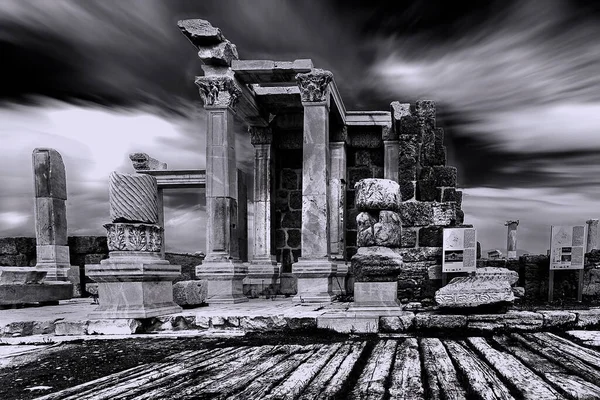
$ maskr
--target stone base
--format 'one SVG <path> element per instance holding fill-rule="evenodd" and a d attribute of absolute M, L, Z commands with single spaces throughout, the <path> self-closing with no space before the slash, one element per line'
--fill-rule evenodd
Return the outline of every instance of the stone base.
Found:
<path fill-rule="evenodd" d="M 69 273 L 71 267 L 70 263 L 69 248 L 68 246 L 51 245 L 38 245 L 36 248 L 36 253 L 37 259 L 36 268 L 43 271 L 47 271 L 46 281 L 68 281 Z"/>
<path fill-rule="evenodd" d="M 280 278 L 280 290 L 281 294 L 288 296 L 292 295 L 296 295 L 298 293 L 297 284 L 297 278 L 291 273 L 281 273 Z"/>
<path fill-rule="evenodd" d="M 264 261 L 252 261 L 248 267 L 248 274 L 243 283 L 243 292 L 246 297 L 255 297 L 263 295 L 268 296 L 278 294 L 280 289 L 279 268 L 276 262 L 266 260 Z"/>
<path fill-rule="evenodd" d="M 6 284 L 0 285 L 0 305 L 32 304 L 37 303 L 43 303 L 47 304 L 52 303 L 57 304 L 59 300 L 71 299 L 73 288 L 72 284 L 65 282 L 47 282 L 39 284 Z"/>
<path fill-rule="evenodd" d="M 354 282 L 354 301 L 353 308 L 373 308 L 371 307 L 396 308 L 401 307 L 400 303 L 397 298 L 397 282 Z"/>
<path fill-rule="evenodd" d="M 199 279 L 208 280 L 208 293 L 206 302 L 209 304 L 232 304 L 236 303 L 247 302 L 248 298 L 243 293 L 243 279 L 246 277 L 248 268 L 239 261 L 227 261 L 204 261 L 202 265 L 196 266 L 196 274 Z"/>
<path fill-rule="evenodd" d="M 181 312 L 183 310 L 173 302 L 173 280 L 181 275 L 181 266 L 170 265 L 168 261 L 161 259 L 157 253 L 126 251 L 115 251 L 110 253 L 109 259 L 101 261 L 100 265 L 87 266 L 86 275 L 98 283 L 98 293 L 100 304 L 94 311 L 89 314 L 89 319 L 122 318 L 147 318 L 162 315 Z"/>
<path fill-rule="evenodd" d="M 327 261 L 317 260 L 308 260 L 302 259 L 292 265 L 292 273 L 298 278 L 297 286 L 298 290 L 296 295 L 293 299 L 294 303 L 302 304 L 321 303 L 328 303 L 332 302 L 334 294 L 332 280 L 336 273 L 336 264 Z"/>
<path fill-rule="evenodd" d="M 349 270 L 349 266 L 344 263 L 339 263 L 339 262 L 335 264 L 337 270 L 335 274 L 332 279 L 332 290 L 335 295 L 347 295 L 347 279 Z"/>

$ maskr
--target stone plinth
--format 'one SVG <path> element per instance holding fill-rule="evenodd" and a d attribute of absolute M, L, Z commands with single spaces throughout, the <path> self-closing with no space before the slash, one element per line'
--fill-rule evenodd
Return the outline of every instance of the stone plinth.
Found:
<path fill-rule="evenodd" d="M 293 275 L 298 278 L 297 287 L 297 295 L 293 298 L 293 302 L 302 304 L 331 302 L 334 294 L 333 287 L 333 278 L 336 274 L 337 264 L 327 261 L 305 260 L 301 258 L 298 262 L 293 265 Z"/>
<path fill-rule="evenodd" d="M 501 306 L 511 304 L 515 299 L 511 286 L 508 280 L 498 275 L 478 276 L 472 276 L 455 278 L 447 285 L 438 290 L 435 294 L 435 299 L 440 307 L 449 308 L 472 308 L 484 306 Z"/>
<path fill-rule="evenodd" d="M 70 299 L 72 297 L 73 285 L 68 282 L 60 282 L 54 281 L 48 282 L 44 282 L 47 272 L 31 267 L 0 267 L 0 305 L 26 304 L 39 303 L 43 304 L 56 303 L 60 300 Z"/>
<path fill-rule="evenodd" d="M 173 302 L 173 281 L 181 275 L 181 266 L 172 265 L 167 261 L 160 258 L 159 253 L 138 251 L 112 251 L 108 259 L 102 260 L 100 265 L 86 266 L 86 275 L 98 283 L 99 307 L 89 314 L 89 319 L 118 318 L 148 318 L 168 314 L 181 312 L 183 310 Z"/>
<path fill-rule="evenodd" d="M 206 261 L 196 267 L 196 274 L 199 279 L 208 281 L 208 291 L 206 303 L 211 304 L 229 304 L 247 302 L 248 298 L 243 295 L 243 281 L 248 272 L 248 267 L 238 261 L 227 260 L 219 261 Z"/>
<path fill-rule="evenodd" d="M 400 306 L 397 297 L 397 282 L 354 282 L 354 303 L 352 307 L 354 310 L 365 307 L 381 307 L 385 308 L 390 307 L 395 308 Z"/>

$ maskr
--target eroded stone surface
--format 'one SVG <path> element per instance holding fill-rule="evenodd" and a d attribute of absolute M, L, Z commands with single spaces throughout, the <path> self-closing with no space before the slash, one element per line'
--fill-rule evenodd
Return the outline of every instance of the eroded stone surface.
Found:
<path fill-rule="evenodd" d="M 110 335 L 125 335 L 134 334 L 142 325 L 141 321 L 134 319 L 108 319 L 104 320 L 90 320 L 87 327 L 87 334 Z"/>
<path fill-rule="evenodd" d="M 402 241 L 402 233 L 401 220 L 399 214 L 394 211 L 381 210 L 379 214 L 379 221 L 373 225 L 374 241 L 376 246 L 395 247 L 401 247 Z"/>
<path fill-rule="evenodd" d="M 385 210 L 396 211 L 400 209 L 401 199 L 400 188 L 397 182 L 386 179 L 364 179 L 356 183 L 355 187 L 356 191 L 356 207 L 361 210 Z"/>
<path fill-rule="evenodd" d="M 173 284 L 173 298 L 175 303 L 181 306 L 190 306 L 203 304 L 206 300 L 207 292 L 208 288 L 207 281 L 201 280 L 191 280 L 189 281 L 181 281 Z"/>
<path fill-rule="evenodd" d="M 503 279 L 509 282 L 511 286 L 517 283 L 519 279 L 519 276 L 517 272 L 505 268 L 485 267 L 477 268 L 476 273 L 479 276 L 494 277 L 499 279 Z"/>
<path fill-rule="evenodd" d="M 356 219 L 357 223 L 357 245 L 360 247 L 374 246 L 375 244 L 374 227 L 377 222 L 377 218 L 376 218 L 370 213 L 366 212 L 362 212 L 357 215 Z"/>
<path fill-rule="evenodd" d="M 415 314 L 411 312 L 404 312 L 400 315 L 396 316 L 381 316 L 379 324 L 380 330 L 382 332 L 388 332 L 392 333 L 405 332 L 411 330 L 414 326 L 414 322 Z"/>
<path fill-rule="evenodd" d="M 434 313 L 425 312 L 416 314 L 415 321 L 415 325 L 417 329 L 460 329 L 467 326 L 467 315 L 438 314 Z"/>
<path fill-rule="evenodd" d="M 441 307 L 452 308 L 470 308 L 483 306 L 509 304 L 513 302 L 515 298 L 510 285 L 508 281 L 492 276 L 483 276 L 472 276 L 455 278 L 447 285 L 438 290 L 435 295 L 435 300 Z"/>
<path fill-rule="evenodd" d="M 359 248 L 356 254 L 352 257 L 351 264 L 351 268 L 356 282 L 392 282 L 397 280 L 398 276 L 402 269 L 402 257 L 399 253 L 399 249 L 394 249 L 386 247 L 375 246 L 373 247 L 363 247 Z"/>

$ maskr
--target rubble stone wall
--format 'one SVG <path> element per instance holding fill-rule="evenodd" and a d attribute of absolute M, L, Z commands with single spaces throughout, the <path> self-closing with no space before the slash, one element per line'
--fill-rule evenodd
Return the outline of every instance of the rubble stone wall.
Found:
<path fill-rule="evenodd" d="M 347 168 L 347 174 L 348 178 L 346 196 L 347 211 L 346 234 L 345 240 L 346 246 L 346 259 L 348 262 L 357 251 L 357 229 L 356 218 L 360 211 L 355 206 L 355 197 L 356 193 L 354 186 L 359 180 L 370 178 L 384 178 L 384 150 L 382 136 L 381 127 L 348 127 Z"/>

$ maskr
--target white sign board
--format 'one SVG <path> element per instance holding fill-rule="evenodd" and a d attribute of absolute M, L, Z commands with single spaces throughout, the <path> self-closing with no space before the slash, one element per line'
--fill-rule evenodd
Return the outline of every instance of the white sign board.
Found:
<path fill-rule="evenodd" d="M 550 270 L 575 269 L 584 269 L 584 255 L 586 239 L 586 230 L 584 225 L 577 226 L 551 226 Z"/>
<path fill-rule="evenodd" d="M 443 232 L 443 250 L 442 273 L 463 272 L 474 272 L 476 269 L 477 248 L 476 229 L 472 228 L 445 228 Z"/>

